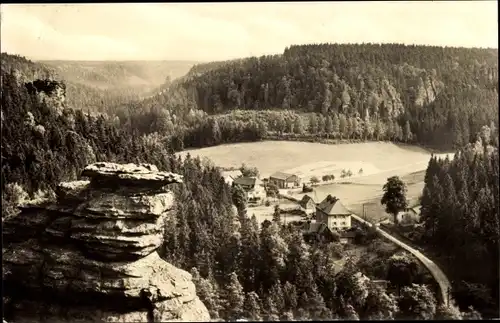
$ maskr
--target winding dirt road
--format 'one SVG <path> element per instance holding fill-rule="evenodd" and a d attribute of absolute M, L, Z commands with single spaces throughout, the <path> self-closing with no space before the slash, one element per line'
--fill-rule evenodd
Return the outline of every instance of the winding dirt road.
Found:
<path fill-rule="evenodd" d="M 376 227 L 377 231 L 384 237 L 394 243 L 406 250 L 412 254 L 427 268 L 439 285 L 440 289 L 441 296 L 441 300 L 447 305 L 449 305 L 448 300 L 448 291 L 451 291 L 451 285 L 448 279 L 441 269 L 434 262 L 428 258 L 421 252 L 413 248 L 407 244 L 399 240 L 380 228 Z M 359 222 L 369 224 L 367 225 L 372 225 L 372 223 L 368 222 L 356 215 L 352 214 L 352 218 Z"/>

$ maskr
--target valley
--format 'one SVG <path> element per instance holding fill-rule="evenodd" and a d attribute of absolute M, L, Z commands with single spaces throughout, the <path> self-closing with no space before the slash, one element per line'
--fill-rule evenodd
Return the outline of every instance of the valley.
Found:
<path fill-rule="evenodd" d="M 261 141 L 263 142 L 231 144 L 205 148 L 188 150 L 177 154 L 185 159 L 186 154 L 203 159 L 208 159 L 216 165 L 224 168 L 233 167 L 237 168 L 244 164 L 258 169 L 262 179 L 276 172 L 282 172 L 296 174 L 302 178 L 302 182 L 308 183 L 311 177 L 315 176 L 321 179 L 322 175 L 335 175 L 335 180 L 328 182 L 322 182 L 313 186 L 314 192 L 308 194 L 318 203 L 330 194 L 341 199 L 342 203 L 355 213 L 363 215 L 363 203 L 366 207 L 365 215 L 369 220 L 378 221 L 388 216 L 379 203 L 383 193 L 382 188 L 388 178 L 392 176 L 400 176 L 403 180 L 407 179 L 407 197 L 410 201 L 410 206 L 417 205 L 424 186 L 424 174 L 432 153 L 420 147 L 382 142 L 375 142 L 329 145 L 317 143 L 277 141 Z M 255 214 L 260 222 L 272 218 L 273 207 L 258 206 L 249 209 L 249 214 Z M 299 189 L 290 190 L 285 189 L 281 192 L 300 200 L 305 194 Z M 341 170 L 352 170 L 353 176 L 341 178 Z M 440 153 L 436 157 L 453 159 L 453 153 Z M 299 219 L 299 216 L 287 216 L 289 221 Z M 289 203 L 286 199 L 278 202 L 286 207 Z M 361 168 L 363 173 L 358 173 Z"/>
<path fill-rule="evenodd" d="M 494 2 L 435 2 L 326 3 L 176 4 L 2 5 L 1 95 L 1 188 L 4 255 L 3 290 L 4 323 L 23 322 L 295 321 L 370 320 L 474 320 L 498 318 L 500 265 L 498 52 Z"/>

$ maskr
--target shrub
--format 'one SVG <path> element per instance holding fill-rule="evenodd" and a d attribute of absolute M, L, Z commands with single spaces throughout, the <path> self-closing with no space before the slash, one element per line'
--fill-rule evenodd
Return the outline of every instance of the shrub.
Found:
<path fill-rule="evenodd" d="M 310 180 L 311 184 L 316 184 L 320 182 L 321 181 L 317 178 L 319 177 L 313 176 Z"/>

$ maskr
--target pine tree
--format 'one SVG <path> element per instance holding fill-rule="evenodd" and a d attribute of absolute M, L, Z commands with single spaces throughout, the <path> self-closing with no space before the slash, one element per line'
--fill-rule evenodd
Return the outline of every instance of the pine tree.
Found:
<path fill-rule="evenodd" d="M 403 130 L 403 138 L 404 142 L 408 143 L 409 142 L 412 140 L 413 134 L 412 135 L 410 124 L 408 120 L 405 123 Z"/>
<path fill-rule="evenodd" d="M 193 278 L 193 282 L 196 287 L 196 294 L 207 308 L 212 319 L 217 319 L 219 316 L 219 310 L 221 309 L 219 296 L 219 292 L 217 286 L 213 281 L 213 277 L 210 277 L 207 279 L 200 277 L 196 270 L 193 269 L 192 272 Z"/>
<path fill-rule="evenodd" d="M 439 222 L 440 220 L 439 215 L 441 214 L 443 203 L 444 197 L 444 193 L 441 185 L 437 175 L 434 175 L 430 187 L 432 187 L 432 191 L 431 194 L 432 198 L 428 206 L 426 206 L 426 214 L 427 212 L 431 215 L 431 219 L 428 223 L 429 229 L 430 229 L 430 233 L 433 239 L 442 239 L 438 236 L 443 233 L 438 231 L 439 227 Z"/>
<path fill-rule="evenodd" d="M 318 128 L 317 133 L 321 135 L 322 134 L 325 132 L 326 121 L 324 116 L 322 114 L 318 114 L 317 117 L 318 125 L 317 123 Z"/>
<path fill-rule="evenodd" d="M 333 130 L 333 122 L 331 116 L 327 115 L 329 116 L 326 116 L 325 127 L 325 131 L 328 139 L 331 134 L 332 134 Z"/>
<path fill-rule="evenodd" d="M 289 253 L 286 262 L 286 266 L 287 270 L 286 275 L 288 281 L 293 283 L 297 289 L 297 292 L 302 293 L 308 289 L 310 280 L 308 276 L 311 272 L 310 263 L 310 253 L 309 246 L 305 242 L 300 232 L 295 231 L 291 233 L 288 245 Z"/>
<path fill-rule="evenodd" d="M 332 129 L 334 136 L 338 137 L 340 134 L 340 122 L 339 118 L 337 114 L 334 114 L 332 120 Z"/>
<path fill-rule="evenodd" d="M 296 118 L 294 122 L 294 131 L 295 133 L 300 135 L 304 134 L 305 131 L 303 122 L 301 117 L 300 116 Z"/>
<path fill-rule="evenodd" d="M 243 311 L 243 307 L 245 298 L 245 294 L 236 274 L 235 272 L 231 273 L 229 278 L 229 282 L 224 288 L 223 300 L 225 317 L 230 320 L 235 320 L 241 317 Z"/>
<path fill-rule="evenodd" d="M 370 119 L 370 117 L 368 113 L 367 112 L 364 118 L 364 123 L 363 132 L 364 140 L 372 139 L 372 137 L 374 133 L 374 127 Z"/>
<path fill-rule="evenodd" d="M 343 139 L 344 136 L 346 136 L 348 129 L 348 124 L 346 116 L 344 114 L 340 114 L 339 119 L 339 133 L 340 139 Z"/>
<path fill-rule="evenodd" d="M 455 185 L 452 178 L 449 174 L 446 174 L 443 184 L 443 204 L 441 209 L 443 213 L 439 214 L 440 218 L 439 224 L 441 228 L 437 229 L 441 232 L 446 232 L 451 233 L 456 231 L 457 227 L 456 219 L 458 203 L 457 196 L 455 190 Z M 454 234 L 448 234 L 446 241 L 447 246 L 452 247 L 455 243 L 454 239 L 458 236 Z"/>
<path fill-rule="evenodd" d="M 313 134 L 317 134 L 318 132 L 318 122 L 316 114 L 311 114 L 309 118 L 309 133 Z"/>
<path fill-rule="evenodd" d="M 283 293 L 285 304 L 285 309 L 290 310 L 294 310 L 297 306 L 298 300 L 297 291 L 295 285 L 288 281 L 284 284 L 283 289 Z"/>
<path fill-rule="evenodd" d="M 281 285 L 281 282 L 278 280 L 271 288 L 269 292 L 269 294 L 275 305 L 278 312 L 281 313 L 284 311 L 285 307 L 285 299 Z"/>
<path fill-rule="evenodd" d="M 245 291 L 252 291 L 258 289 L 259 267 L 261 266 L 259 248 L 260 250 L 260 241 L 257 221 L 254 215 L 249 219 L 247 218 L 243 219 L 240 231 L 241 235 L 242 248 L 240 270 L 241 281 Z"/>
<path fill-rule="evenodd" d="M 260 300 L 257 294 L 253 291 L 246 294 L 244 306 L 244 316 L 249 319 L 253 321 L 259 321 L 262 319 L 261 314 Z"/>
<path fill-rule="evenodd" d="M 263 306 L 262 306 L 265 313 L 265 320 L 272 321 L 279 321 L 279 312 L 270 294 L 267 295 L 267 296 L 263 298 Z"/>
<path fill-rule="evenodd" d="M 310 315 L 312 319 L 322 320 L 326 320 L 331 319 L 332 314 L 330 310 L 326 306 L 324 300 L 322 296 L 318 291 L 316 285 L 314 282 L 309 295 L 309 300 L 308 307 Z"/>
<path fill-rule="evenodd" d="M 264 290 L 267 291 L 274 283 L 278 281 L 282 271 L 285 267 L 285 262 L 288 252 L 288 247 L 285 241 L 280 235 L 280 229 L 277 223 L 267 223 L 263 222 L 260 234 L 261 247 L 260 252 L 262 261 L 262 265 L 259 278 Z"/>
<path fill-rule="evenodd" d="M 358 314 L 352 305 L 348 304 L 347 303 L 345 310 L 345 319 L 350 320 L 358 320 L 360 319 Z"/>

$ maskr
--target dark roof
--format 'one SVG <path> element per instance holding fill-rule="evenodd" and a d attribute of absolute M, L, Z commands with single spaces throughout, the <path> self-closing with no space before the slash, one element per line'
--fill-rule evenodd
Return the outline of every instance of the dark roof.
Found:
<path fill-rule="evenodd" d="M 282 180 L 286 180 L 291 177 L 295 175 L 281 172 L 277 172 L 273 174 L 269 177 L 272 178 Z"/>
<path fill-rule="evenodd" d="M 302 199 L 299 201 L 299 205 L 300 205 L 305 208 L 310 201 L 314 204 L 315 204 L 314 200 L 309 196 L 308 195 L 304 195 Z"/>
<path fill-rule="evenodd" d="M 312 200 L 314 203 L 314 201 L 310 196 L 306 194 L 307 195 L 304 195 L 302 199 L 301 200 L 301 201 L 306 203 L 310 201 L 308 200 Z"/>
<path fill-rule="evenodd" d="M 329 195 L 316 207 L 328 215 L 349 215 L 352 213 L 346 209 L 339 200 L 339 199 L 330 195 Z"/>
<path fill-rule="evenodd" d="M 356 234 L 356 232 L 352 231 L 343 231 L 345 232 L 341 232 L 340 236 L 342 237 L 340 238 L 355 238 Z"/>
<path fill-rule="evenodd" d="M 234 179 L 234 183 L 240 185 L 251 186 L 256 184 L 257 179 L 253 177 L 241 177 Z"/>
<path fill-rule="evenodd" d="M 306 224 L 305 222 L 304 230 L 306 234 L 316 233 L 320 234 L 324 232 L 326 230 L 330 231 L 326 224 L 322 223 L 314 222 L 307 222 Z"/>

